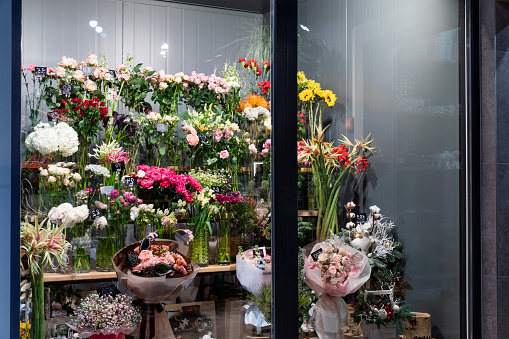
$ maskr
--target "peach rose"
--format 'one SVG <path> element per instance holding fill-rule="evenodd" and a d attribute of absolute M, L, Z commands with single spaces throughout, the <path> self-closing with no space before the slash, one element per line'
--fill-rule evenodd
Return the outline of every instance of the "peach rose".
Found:
<path fill-rule="evenodd" d="M 194 146 L 196 146 L 199 142 L 199 137 L 195 134 L 188 134 L 186 138 L 189 145 Z"/>
<path fill-rule="evenodd" d="M 81 70 L 77 70 L 73 72 L 72 75 L 74 79 L 80 82 L 83 82 L 85 77 L 83 72 Z"/>
<path fill-rule="evenodd" d="M 93 81 L 90 80 L 86 80 L 84 84 L 84 86 L 85 90 L 89 91 L 93 91 L 95 88 Z"/>

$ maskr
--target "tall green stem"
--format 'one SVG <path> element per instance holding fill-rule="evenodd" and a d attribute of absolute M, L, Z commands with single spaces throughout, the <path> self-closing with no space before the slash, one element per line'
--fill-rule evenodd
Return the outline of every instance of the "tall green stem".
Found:
<path fill-rule="evenodd" d="M 32 299 L 32 312 L 31 335 L 32 339 L 45 339 L 45 325 L 44 302 L 44 276 L 42 271 L 37 274 L 31 275 Z M 39 266 L 42 270 L 42 257 L 39 261 Z"/>

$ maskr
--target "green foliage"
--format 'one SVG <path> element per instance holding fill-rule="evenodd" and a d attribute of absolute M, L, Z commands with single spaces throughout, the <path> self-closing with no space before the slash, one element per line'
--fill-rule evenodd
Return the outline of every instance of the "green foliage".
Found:
<path fill-rule="evenodd" d="M 272 296 L 272 290 L 271 283 L 263 283 L 258 290 L 253 293 L 249 293 L 248 299 L 255 303 L 260 309 L 265 319 L 268 323 L 271 323 Z"/>

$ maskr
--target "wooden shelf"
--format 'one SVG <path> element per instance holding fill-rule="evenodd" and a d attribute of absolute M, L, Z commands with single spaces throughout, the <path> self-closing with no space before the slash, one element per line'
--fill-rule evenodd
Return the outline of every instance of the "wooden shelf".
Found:
<path fill-rule="evenodd" d="M 299 210 L 298 212 L 298 216 L 301 217 L 317 217 L 318 215 L 318 211 L 316 210 Z"/>
<path fill-rule="evenodd" d="M 93 280 L 101 280 L 116 279 L 117 277 L 116 272 L 99 272 L 92 270 L 88 273 L 83 273 L 79 274 L 73 273 L 66 274 L 62 273 L 44 273 L 44 283 L 65 282 L 75 282 Z M 225 266 L 215 265 L 211 265 L 207 267 L 201 267 L 198 273 L 199 274 L 215 273 L 236 271 L 236 264 L 233 264 Z"/>

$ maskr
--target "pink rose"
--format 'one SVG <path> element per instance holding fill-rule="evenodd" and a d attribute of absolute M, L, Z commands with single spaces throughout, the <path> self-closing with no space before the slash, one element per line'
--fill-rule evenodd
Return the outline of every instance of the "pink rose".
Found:
<path fill-rule="evenodd" d="M 142 199 L 138 199 L 137 203 L 140 205 L 143 204 L 143 200 Z"/>
<path fill-rule="evenodd" d="M 130 204 L 134 204 L 137 200 L 137 198 L 133 195 L 134 196 L 130 196 L 128 199 L 128 201 Z"/>
<path fill-rule="evenodd" d="M 263 145 L 263 148 L 266 149 L 270 149 L 271 145 L 271 139 L 267 139 Z"/>
<path fill-rule="evenodd" d="M 164 188 L 167 188 L 171 186 L 169 185 L 171 185 L 169 181 L 165 180 L 165 181 L 160 182 L 160 186 Z"/>
<path fill-rule="evenodd" d="M 93 81 L 89 80 L 86 80 L 84 84 L 84 86 L 85 90 L 89 91 L 93 91 L 95 89 L 95 85 L 94 85 Z"/>
<path fill-rule="evenodd" d="M 165 82 L 160 82 L 159 85 L 159 89 L 163 90 L 167 88 L 168 86 L 169 85 Z"/>
<path fill-rule="evenodd" d="M 229 156 L 229 152 L 226 150 L 224 150 L 220 152 L 220 158 L 223 159 L 227 159 Z"/>
<path fill-rule="evenodd" d="M 143 261 L 146 260 L 147 260 L 153 257 L 153 255 L 152 251 L 148 250 L 142 250 L 139 255 L 139 259 Z"/>
<path fill-rule="evenodd" d="M 186 138 L 189 145 L 194 146 L 196 146 L 199 142 L 199 137 L 195 134 L 188 134 Z"/>
<path fill-rule="evenodd" d="M 215 141 L 218 142 L 220 141 L 223 135 L 223 131 L 219 129 L 218 128 L 215 132 Z"/>
<path fill-rule="evenodd" d="M 141 185 L 140 186 L 145 189 L 151 189 L 154 187 L 152 186 L 154 182 L 153 180 L 149 178 L 146 178 L 141 181 Z"/>
<path fill-rule="evenodd" d="M 269 152 L 267 149 L 263 149 L 261 152 L 262 157 L 263 156 Z"/>
<path fill-rule="evenodd" d="M 229 140 L 233 135 L 233 131 L 228 128 L 226 128 L 224 132 L 224 134 L 225 138 Z"/>
<path fill-rule="evenodd" d="M 248 148 L 251 154 L 257 154 L 257 150 L 255 145 L 254 144 L 250 144 Z"/>
<path fill-rule="evenodd" d="M 176 187 L 176 192 L 179 194 L 184 194 L 186 192 L 186 188 L 185 185 L 181 184 Z"/>
<path fill-rule="evenodd" d="M 139 165 L 138 168 L 138 170 L 143 170 L 141 171 L 148 172 L 146 171 L 150 170 L 150 166 L 146 165 Z"/>
<path fill-rule="evenodd" d="M 191 203 L 193 200 L 193 196 L 191 192 L 190 191 L 186 191 L 184 194 L 184 197 L 187 203 Z"/>

